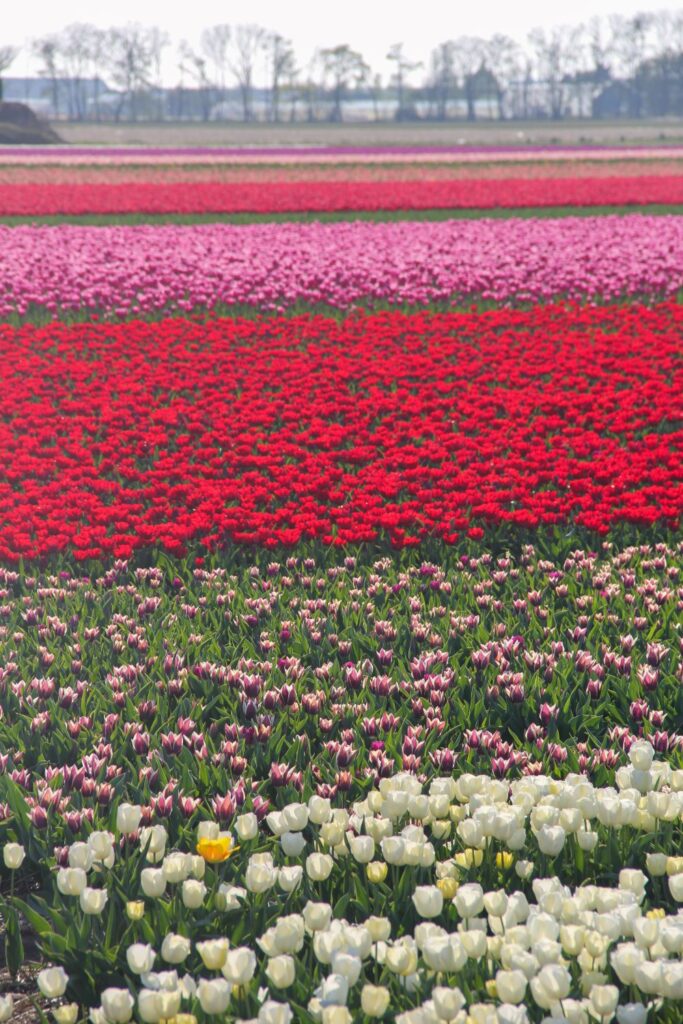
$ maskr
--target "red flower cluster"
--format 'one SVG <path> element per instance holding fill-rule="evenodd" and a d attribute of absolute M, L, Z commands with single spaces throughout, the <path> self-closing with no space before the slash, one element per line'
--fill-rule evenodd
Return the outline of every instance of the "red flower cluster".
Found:
<path fill-rule="evenodd" d="M 124 184 L 40 183 L 0 185 L 0 216 L 113 214 L 161 214 L 313 212 L 479 208 L 502 208 L 666 204 L 683 204 L 683 175 L 642 175 L 615 177 L 535 179 L 514 178 L 494 180 L 281 181 L 259 182 L 129 182 Z"/>
<path fill-rule="evenodd" d="M 529 527 L 571 520 L 603 532 L 617 519 L 640 523 L 677 520 L 683 507 L 682 371 L 680 354 L 683 308 L 669 302 L 654 308 L 614 306 L 599 308 L 542 307 L 529 311 L 357 315 L 341 323 L 321 316 L 100 324 L 0 327 L 0 559 L 40 555 L 73 548 L 77 557 L 127 553 L 137 547 L 158 544 L 178 553 L 191 537 L 213 546 L 227 540 L 270 545 L 314 537 L 337 544 L 385 536 L 401 546 L 433 533 L 449 542 L 460 529 L 507 521 Z"/>

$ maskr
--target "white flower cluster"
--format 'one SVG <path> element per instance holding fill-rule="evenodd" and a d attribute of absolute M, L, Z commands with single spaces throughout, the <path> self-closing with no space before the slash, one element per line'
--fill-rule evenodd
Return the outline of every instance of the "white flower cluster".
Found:
<path fill-rule="evenodd" d="M 140 830 L 145 862 L 127 910 L 131 922 L 152 914 L 158 900 L 178 909 L 177 931 L 161 932 L 157 950 L 150 942 L 132 942 L 125 952 L 131 988 L 106 988 L 90 1016 L 94 1024 L 124 1024 L 133 1019 L 154 1024 L 182 1013 L 235 1014 L 235 992 L 250 992 L 259 999 L 258 1024 L 289 1024 L 295 1017 L 287 992 L 305 993 L 308 1014 L 323 1024 L 350 1024 L 359 1008 L 368 1017 L 382 1018 L 391 1007 L 398 1024 L 521 1024 L 542 1019 L 553 1024 L 587 1024 L 591 1021 L 643 1024 L 651 1007 L 683 998 L 683 914 L 645 909 L 652 878 L 665 898 L 683 904 L 683 858 L 651 850 L 643 859 L 643 869 L 615 866 L 615 885 L 567 885 L 559 877 L 531 877 L 540 865 L 549 876 L 559 875 L 565 846 L 570 864 L 579 852 L 588 862 L 615 839 L 630 844 L 637 835 L 679 826 L 683 810 L 683 772 L 654 760 L 651 744 L 640 740 L 630 748 L 630 766 L 617 772 L 617 787 L 596 787 L 582 775 L 559 780 L 530 776 L 509 783 L 476 775 L 433 779 L 426 793 L 416 776 L 404 773 L 385 780 L 362 801 L 345 810 L 318 796 L 267 814 L 265 840 L 254 814 L 241 814 L 234 822 L 243 847 L 232 850 L 232 839 L 211 822 L 199 826 L 196 849 L 218 848 L 218 855 L 167 851 L 167 832 L 162 824 Z M 56 870 L 57 889 L 89 915 L 101 914 L 108 900 L 107 882 L 119 863 L 114 833 L 96 832 L 68 849 L 68 866 Z M 224 934 L 198 936 L 186 911 L 234 912 L 247 920 L 256 906 L 268 926 L 245 933 L 235 947 Z M 344 887 L 365 886 L 367 913 L 336 917 L 329 894 L 342 878 Z M 61 966 L 44 969 L 38 979 L 42 993 L 52 999 L 64 996 L 68 980 Z M 117 816 L 118 831 L 131 832 L 139 823 L 136 808 L 124 807 Z M 18 843 L 3 847 L 4 866 L 17 871 L 25 853 Z M 385 899 L 372 889 L 393 873 L 391 919 Z M 507 885 L 484 887 L 476 878 L 486 867 Z M 178 972 L 192 954 L 209 975 Z M 76 1004 L 65 1004 L 54 1011 L 59 1024 L 69 1024 Z M 229 882 L 207 867 L 207 861 L 227 860 Z M 7 1019 L 7 1000 L 0 1004 L 0 1019 Z"/>

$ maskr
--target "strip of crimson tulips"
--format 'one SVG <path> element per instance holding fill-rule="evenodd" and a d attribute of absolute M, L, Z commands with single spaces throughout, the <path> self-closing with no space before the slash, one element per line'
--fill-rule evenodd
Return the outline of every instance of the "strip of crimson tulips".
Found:
<path fill-rule="evenodd" d="M 224 543 L 293 544 L 307 537 L 338 544 L 387 538 L 400 547 L 433 535 L 449 543 L 464 529 L 478 537 L 481 525 L 507 523 L 529 528 L 572 521 L 603 533 L 620 519 L 637 524 L 676 523 L 683 507 L 680 342 L 683 308 L 669 302 L 657 307 L 568 308 L 559 306 L 465 314 L 359 315 L 342 323 L 314 314 L 290 318 L 189 320 L 0 328 L 0 559 L 9 560 L 71 550 L 80 558 L 127 554 L 136 548 L 159 545 L 177 554 L 195 538 L 212 547 Z"/>
<path fill-rule="evenodd" d="M 683 175 L 642 175 L 615 177 L 536 179 L 514 178 L 491 180 L 449 181 L 445 180 L 234 182 L 230 183 L 210 182 L 140 182 L 120 184 L 46 183 L 0 185 L 0 216 L 21 216 L 111 214 L 162 214 L 322 212 L 440 209 L 486 209 L 501 208 L 668 204 L 683 204 Z"/>

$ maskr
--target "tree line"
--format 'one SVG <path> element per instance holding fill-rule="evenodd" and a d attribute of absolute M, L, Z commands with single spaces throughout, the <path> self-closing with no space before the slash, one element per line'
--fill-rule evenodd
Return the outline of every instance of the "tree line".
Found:
<path fill-rule="evenodd" d="M 386 57 L 393 70 L 387 81 L 374 71 L 359 52 L 346 43 L 318 49 L 308 64 L 300 65 L 291 40 L 255 24 L 216 24 L 203 30 L 197 48 L 182 41 L 174 51 L 177 83 L 171 87 L 163 85 L 171 40 L 163 29 L 132 24 L 104 29 L 85 23 L 70 24 L 63 31 L 35 38 L 30 45 L 53 115 L 77 120 L 208 119 L 342 121 L 348 105 L 364 106 L 367 117 L 474 121 L 483 116 L 510 119 L 683 115 L 683 10 L 594 18 L 587 23 L 531 31 L 523 45 L 500 33 L 489 37 L 459 36 L 435 46 L 426 64 L 415 60 L 402 42 L 388 46 Z M 2 79 L 18 53 L 16 47 L 0 46 L 0 99 Z"/>

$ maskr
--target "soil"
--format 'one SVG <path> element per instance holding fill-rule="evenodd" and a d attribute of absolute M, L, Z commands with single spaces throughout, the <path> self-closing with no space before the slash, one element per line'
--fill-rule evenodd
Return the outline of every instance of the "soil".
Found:
<path fill-rule="evenodd" d="M 81 145 L 218 146 L 292 146 L 296 145 L 337 146 L 437 146 L 460 145 L 486 146 L 551 145 L 657 145 L 683 142 L 683 119 L 657 119 L 646 121 L 615 120 L 611 121 L 576 120 L 564 122 L 483 122 L 471 124 L 465 122 L 375 123 L 310 124 L 306 123 L 261 124 L 219 123 L 141 123 L 133 124 L 60 122 L 56 126 L 64 142 Z"/>

